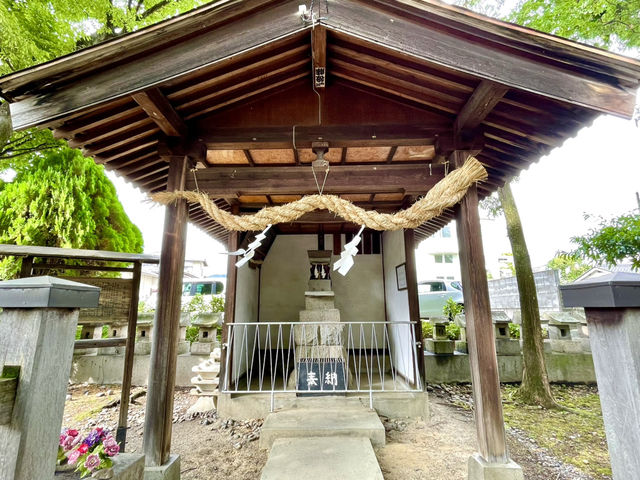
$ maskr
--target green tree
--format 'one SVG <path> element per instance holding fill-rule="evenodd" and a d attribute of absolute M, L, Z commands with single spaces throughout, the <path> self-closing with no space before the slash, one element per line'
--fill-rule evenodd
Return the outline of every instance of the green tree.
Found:
<path fill-rule="evenodd" d="M 523 352 L 523 379 L 517 393 L 520 400 L 526 404 L 539 405 L 545 408 L 555 408 L 557 405 L 551 391 L 545 363 L 539 308 L 535 283 L 529 254 L 521 222 L 517 208 L 509 183 L 498 189 L 498 195 L 506 221 L 508 236 L 511 244 L 519 295 L 522 324 Z"/>
<path fill-rule="evenodd" d="M 630 212 L 630 213 L 609 219 L 600 218 L 598 227 L 593 229 L 585 235 L 571 238 L 572 242 L 578 245 L 573 255 L 590 260 L 597 264 L 614 265 L 622 261 L 630 260 L 634 270 L 640 270 L 640 213 Z"/>
<path fill-rule="evenodd" d="M 502 0 L 456 0 L 456 4 L 478 12 L 552 34 L 600 47 L 615 50 L 625 50 L 640 46 L 640 0 L 519 0 L 513 5 Z"/>
<path fill-rule="evenodd" d="M 598 47 L 620 49 L 640 46 L 640 0 L 520 0 L 508 19 L 522 25 L 578 41 L 589 43 Z"/>
<path fill-rule="evenodd" d="M 583 261 L 580 257 L 574 254 L 566 253 L 559 253 L 546 264 L 548 268 L 559 271 L 561 283 L 571 283 L 591 269 L 591 266 Z"/>
<path fill-rule="evenodd" d="M 90 159 L 84 158 L 78 150 L 64 148 L 33 157 L 29 165 L 19 170 L 13 182 L 0 184 L 0 243 L 105 250 L 137 253 L 142 251 L 143 241 L 139 229 L 131 223 L 117 198 L 115 188 L 104 174 L 103 167 L 97 165 Z M 20 265 L 16 259 L 10 258 L 0 261 L 0 279 L 12 278 L 18 273 Z"/>
<path fill-rule="evenodd" d="M 503 187 L 498 189 L 498 195 L 486 198 L 482 203 L 482 207 L 489 215 L 494 217 L 504 214 L 509 238 L 513 255 L 513 264 L 518 287 L 522 322 L 523 352 L 523 379 L 518 391 L 518 397 L 524 403 L 541 406 L 554 409 L 557 405 L 550 389 L 543 350 L 542 332 L 535 283 L 530 259 L 522 225 L 509 182 Z"/>

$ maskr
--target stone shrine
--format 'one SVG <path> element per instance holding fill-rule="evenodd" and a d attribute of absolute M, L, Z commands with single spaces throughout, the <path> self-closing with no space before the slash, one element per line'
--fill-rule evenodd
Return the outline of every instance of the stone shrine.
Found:
<path fill-rule="evenodd" d="M 310 265 L 310 277 L 307 291 L 305 291 L 305 309 L 299 312 L 299 326 L 294 326 L 295 360 L 295 368 L 289 377 L 287 389 L 292 390 L 329 393 L 334 390 L 344 390 L 348 388 L 347 353 L 345 346 L 346 327 L 340 324 L 340 312 L 335 306 L 330 274 L 332 252 L 328 250 L 309 250 L 308 254 Z"/>
<path fill-rule="evenodd" d="M 202 413 L 214 410 L 216 406 L 215 398 L 218 394 L 218 390 L 220 366 L 220 359 L 221 353 L 220 348 L 214 348 L 208 359 L 193 367 L 192 372 L 196 374 L 190 381 L 195 386 L 190 392 L 190 394 L 198 397 L 197 402 L 188 409 L 187 414 L 191 414 Z"/>

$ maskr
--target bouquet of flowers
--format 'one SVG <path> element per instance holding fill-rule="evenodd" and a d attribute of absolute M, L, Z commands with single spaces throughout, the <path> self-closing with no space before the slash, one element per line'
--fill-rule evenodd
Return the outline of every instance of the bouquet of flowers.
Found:
<path fill-rule="evenodd" d="M 114 437 L 107 431 L 102 428 L 98 427 L 90 432 L 83 440 L 77 430 L 69 429 L 63 429 L 60 436 L 57 461 L 58 465 L 67 465 L 76 466 L 76 471 L 80 472 L 82 478 L 91 475 L 100 470 L 112 468 L 113 463 L 111 458 L 118 454 L 120 448 Z"/>

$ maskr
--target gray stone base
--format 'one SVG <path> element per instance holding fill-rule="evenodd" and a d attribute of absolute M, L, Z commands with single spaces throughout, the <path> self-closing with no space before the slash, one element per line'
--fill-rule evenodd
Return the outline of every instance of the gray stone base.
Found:
<path fill-rule="evenodd" d="M 171 454 L 168 463 L 158 467 L 146 466 L 144 472 L 144 480 L 180 480 L 180 456 Z"/>
<path fill-rule="evenodd" d="M 524 480 L 524 476 L 521 467 L 513 461 L 503 464 L 486 462 L 477 452 L 469 458 L 468 465 L 468 480 Z"/>
<path fill-rule="evenodd" d="M 113 458 L 113 475 L 112 480 L 140 480 L 144 474 L 144 455 L 122 453 Z M 55 480 L 76 480 L 79 478 L 79 474 L 74 471 L 67 472 L 59 472 L 55 474 Z"/>
<path fill-rule="evenodd" d="M 308 438 L 280 438 L 275 441 L 269 455 L 268 461 L 261 474 L 261 480 L 325 480 L 330 479 L 353 480 L 383 480 L 383 476 L 370 441 L 365 438 L 331 437 L 310 437 Z"/>
<path fill-rule="evenodd" d="M 453 355 L 455 347 L 455 342 L 451 340 L 441 340 L 427 339 L 425 342 L 425 346 L 426 350 L 435 354 L 440 355 Z"/>
<path fill-rule="evenodd" d="M 190 407 L 187 411 L 187 414 L 205 413 L 213 410 L 216 408 L 214 398 L 213 396 L 200 396 L 195 404 Z"/>
<path fill-rule="evenodd" d="M 213 352 L 216 345 L 212 342 L 195 342 L 191 344 L 191 354 L 196 355 L 208 355 Z"/>
<path fill-rule="evenodd" d="M 459 341 L 455 341 L 455 351 L 462 353 L 468 353 L 468 344 L 466 340 L 457 340 Z"/>
<path fill-rule="evenodd" d="M 501 339 L 495 338 L 496 347 L 496 351 L 498 355 L 521 355 L 520 344 L 518 340 L 505 339 Z"/>

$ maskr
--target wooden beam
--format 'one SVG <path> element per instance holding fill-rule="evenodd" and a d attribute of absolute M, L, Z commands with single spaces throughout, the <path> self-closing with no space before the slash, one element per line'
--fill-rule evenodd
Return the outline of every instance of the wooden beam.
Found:
<path fill-rule="evenodd" d="M 227 281 L 225 299 L 225 310 L 223 327 L 222 332 L 222 347 L 221 362 L 219 378 L 219 390 L 226 388 L 231 388 L 231 385 L 225 385 L 225 379 L 231 378 L 231 374 L 233 355 L 231 351 L 229 365 L 226 361 L 227 355 L 227 349 L 232 347 L 229 343 L 229 336 L 230 330 L 235 318 L 236 295 L 237 269 L 235 265 L 238 259 L 234 256 L 228 256 L 227 267 Z M 227 251 L 236 251 L 239 247 L 239 233 L 236 231 L 231 231 L 228 236 Z M 235 208 L 234 214 L 238 213 Z"/>
<path fill-rule="evenodd" d="M 457 234 L 460 253 L 461 275 L 463 287 L 469 351 L 479 451 L 485 461 L 492 463 L 506 463 L 508 459 L 502 408 L 498 368 L 486 273 L 478 208 L 478 198 L 476 186 L 471 186 L 460 204 L 457 216 Z M 466 152 L 458 151 L 451 155 L 451 162 L 456 166 L 461 166 L 468 156 Z"/>
<path fill-rule="evenodd" d="M 175 110 L 168 100 L 158 88 L 154 87 L 131 95 L 134 100 L 138 103 L 151 119 L 155 122 L 165 135 L 172 137 L 182 136 L 187 134 L 188 129 L 183 120 Z"/>
<path fill-rule="evenodd" d="M 129 305 L 127 333 L 121 394 L 119 409 L 119 417 L 116 438 L 121 448 L 122 452 L 126 451 L 126 443 L 128 420 L 129 401 L 132 382 L 136 331 L 138 312 L 139 293 L 140 287 L 142 262 L 135 262 L 133 276 L 131 286 L 131 295 Z"/>
<path fill-rule="evenodd" d="M 318 142 L 320 138 L 328 142 L 331 148 L 388 146 L 392 145 L 415 146 L 431 145 L 438 139 L 447 145 L 453 145 L 453 134 L 451 126 L 434 123 L 430 125 L 395 124 L 387 125 L 297 126 L 295 132 L 295 148 L 311 148 L 314 142 Z M 193 137 L 206 144 L 209 150 L 293 148 L 293 129 L 289 127 L 252 127 L 230 128 L 213 126 L 203 122 L 193 133 Z"/>
<path fill-rule="evenodd" d="M 325 88 L 326 84 L 326 80 L 328 72 L 326 70 L 327 63 L 326 59 L 327 41 L 327 36 L 326 27 L 319 25 L 312 30 L 311 37 L 313 68 L 314 85 L 316 89 Z"/>
<path fill-rule="evenodd" d="M 327 34 L 325 26 L 317 26 L 312 29 L 311 38 L 313 69 L 312 73 L 313 77 L 314 90 L 317 95 L 318 107 L 318 124 L 323 124 L 323 112 L 325 111 L 326 93 L 326 84 L 328 75 L 327 66 Z"/>
<path fill-rule="evenodd" d="M 454 134 L 460 134 L 466 130 L 472 130 L 481 124 L 485 117 L 490 113 L 493 108 L 508 91 L 509 87 L 487 80 L 483 80 L 474 91 L 466 103 L 458 114 L 454 124 Z"/>
<path fill-rule="evenodd" d="M 149 382 L 145 418 L 144 441 L 143 447 L 147 466 L 161 466 L 169 461 L 173 414 L 173 405 L 177 358 L 177 345 L 181 304 L 181 291 L 186 243 L 187 205 L 186 201 L 180 200 L 166 207 L 165 220 L 160 261 L 160 270 L 158 296 L 150 362 Z M 181 159 L 171 158 L 168 178 L 167 191 L 184 190 L 188 171 L 188 158 Z"/>
<path fill-rule="evenodd" d="M 252 195 L 317 193 L 317 187 L 310 167 L 247 167 L 243 168 L 225 167 L 212 167 L 198 172 L 198 188 L 215 197 L 228 197 L 237 194 Z M 444 166 L 432 166 L 432 176 L 425 164 L 379 164 L 377 165 L 339 165 L 331 166 L 326 182 L 324 192 L 329 193 L 369 193 L 378 192 L 423 195 L 436 183 L 444 177 Z M 186 186 L 187 190 L 196 190 L 195 180 L 189 177 Z"/>
<path fill-rule="evenodd" d="M 165 160 L 176 159 L 180 159 L 186 157 L 190 157 L 190 163 L 194 165 L 199 162 L 206 163 L 207 147 L 203 142 L 183 137 L 177 138 L 167 137 L 165 138 L 161 138 L 158 143 L 158 155 Z"/>
<path fill-rule="evenodd" d="M 105 348 L 125 346 L 127 342 L 126 338 L 111 337 L 111 338 L 83 339 L 76 340 L 74 344 L 74 350 L 78 350 L 100 348 Z"/>

